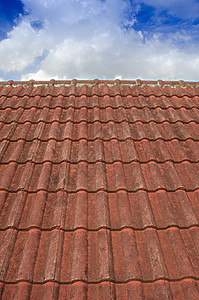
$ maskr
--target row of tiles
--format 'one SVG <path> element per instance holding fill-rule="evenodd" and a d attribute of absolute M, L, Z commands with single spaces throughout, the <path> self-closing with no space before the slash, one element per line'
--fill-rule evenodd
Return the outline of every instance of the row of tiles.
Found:
<path fill-rule="evenodd" d="M 153 193 L 148 193 L 141 191 L 134 193 L 129 193 L 122 191 L 115 193 L 109 193 L 101 191 L 97 193 L 80 192 L 71 194 L 61 191 L 54 193 L 48 193 L 41 191 L 33 194 L 22 191 L 15 193 L 0 192 L 1 203 L 0 210 L 0 226 L 1 230 L 5 230 L 9 228 L 14 228 L 22 230 L 30 229 L 34 227 L 44 230 L 51 230 L 55 228 L 70 231 L 80 228 L 97 231 L 101 228 L 105 228 L 113 230 L 120 230 L 127 227 L 136 230 L 143 230 L 147 228 L 165 229 L 170 227 L 187 228 L 199 225 L 199 190 L 194 192 L 188 192 L 182 191 L 170 192 L 160 191 Z"/>
<path fill-rule="evenodd" d="M 177 86 L 174 88 L 169 86 L 163 87 L 158 86 L 152 87 L 149 85 L 143 86 L 145 87 L 139 86 L 135 86 L 125 85 L 121 86 L 115 85 L 111 86 L 105 85 L 101 86 L 93 85 L 89 86 L 90 85 L 76 86 L 77 85 L 66 86 L 62 85 L 57 87 L 52 85 L 48 87 L 43 86 L 45 85 L 23 87 L 23 85 L 19 85 L 18 87 L 9 86 L 5 87 L 0 85 L 0 96 L 6 96 L 10 97 L 14 95 L 21 96 L 28 95 L 33 96 L 37 95 L 44 96 L 50 95 L 55 96 L 61 95 L 65 96 L 74 95 L 78 96 L 83 95 L 91 96 L 96 95 L 100 96 L 109 95 L 113 96 L 120 95 L 124 96 L 131 95 L 137 96 L 142 95 L 148 96 L 149 95 L 154 95 L 158 96 L 165 95 L 168 97 L 175 95 L 182 97 L 186 95 L 190 97 L 198 96 L 199 92 L 199 87 L 192 88 L 188 86 L 184 88 Z"/>
<path fill-rule="evenodd" d="M 151 299 L 156 300 L 198 300 L 199 290 L 199 281 L 197 280 L 185 279 L 185 280 L 174 282 L 168 282 L 164 280 L 161 280 L 154 283 L 143 283 L 136 281 L 130 282 L 126 284 L 116 284 L 108 282 L 103 282 L 99 284 L 88 284 L 80 282 L 69 284 L 47 283 L 42 285 L 26 283 L 10 284 L 3 285 L 5 284 L 0 283 L 0 294 L 2 300 L 14 299 L 17 300 L 27 300 L 25 299 L 36 300 L 40 299 L 47 300 L 63 300 L 67 299 L 74 300 L 99 300 L 106 299 L 115 300 L 113 299 L 122 300 L 147 300 Z"/>
<path fill-rule="evenodd" d="M 57 229 L 50 231 L 43 231 L 36 229 L 32 229 L 28 231 L 19 231 L 11 229 L 0 232 L 0 244 L 1 266 L 0 278 L 1 282 L 15 283 L 18 281 L 26 281 L 38 283 L 43 283 L 47 281 L 56 281 L 62 283 L 70 283 L 78 280 L 87 282 L 98 283 L 105 280 L 121 283 L 126 283 L 131 280 L 136 280 L 146 282 L 150 282 L 163 279 L 170 280 L 181 280 L 187 278 L 199 279 L 199 228 L 194 228 L 184 229 L 170 228 L 165 230 L 147 229 L 143 231 L 135 231 L 132 229 L 124 229 L 120 231 L 112 231 L 104 229 L 97 231 L 89 231 L 82 229 L 78 229 L 72 232 L 64 232 Z"/>
<path fill-rule="evenodd" d="M 61 123 L 65 123 L 69 121 L 73 121 L 74 123 L 78 123 L 84 121 L 91 123 L 98 121 L 105 123 L 112 121 L 119 123 L 126 121 L 132 123 L 138 122 L 139 121 L 145 123 L 153 122 L 160 123 L 166 122 L 173 123 L 179 122 L 186 123 L 194 122 L 199 123 L 199 109 L 197 108 L 188 109 L 184 108 L 176 109 L 172 108 L 164 109 L 161 108 L 151 109 L 147 107 L 140 109 L 135 108 L 135 107 L 128 109 L 122 107 L 115 109 L 111 108 L 113 107 L 103 108 L 95 107 L 91 109 L 85 107 L 76 109 L 72 107 L 67 108 L 63 109 L 59 107 L 54 109 L 44 108 L 34 108 L 26 109 L 20 108 L 16 110 L 12 110 L 10 107 L 1 112 L 0 117 L 0 122 L 8 124 L 13 122 L 22 123 L 29 122 L 33 123 L 37 123 L 43 121 L 47 123 L 51 123 L 57 121 Z"/>
<path fill-rule="evenodd" d="M 58 164 L 53 164 L 49 161 L 42 164 L 36 164 L 29 162 L 25 164 L 19 164 L 15 162 L 8 163 L 10 164 L 0 166 L 0 172 L 1 176 L 0 183 L 0 189 L 15 192 L 23 189 L 27 191 L 34 192 L 41 190 L 45 190 L 51 192 L 55 192 L 59 190 L 64 190 L 68 192 L 75 192 L 81 190 L 92 192 L 102 190 L 106 190 L 110 192 L 114 192 L 120 190 L 125 190 L 131 192 L 135 192 L 139 190 L 154 191 L 160 190 L 175 191 L 179 189 L 183 190 L 192 191 L 199 189 L 199 163 L 189 163 L 191 162 L 176 163 L 168 162 L 160 164 L 153 162 L 142 164 L 135 162 L 124 164 L 120 162 L 116 162 L 112 164 L 105 164 L 101 162 L 90 164 L 83 162 L 76 164 L 72 164 L 65 162 Z"/>
<path fill-rule="evenodd" d="M 160 139 L 155 141 L 144 140 L 138 141 L 134 141 L 131 139 L 124 141 L 119 141 L 115 139 L 108 141 L 97 140 L 93 141 L 83 139 L 79 141 L 66 140 L 62 142 L 58 142 L 54 140 L 50 140 L 47 142 L 36 140 L 32 142 L 27 142 L 23 140 L 19 140 L 16 142 L 11 142 L 7 140 L 2 141 L 0 145 L 0 162 L 3 164 L 8 163 L 12 161 L 20 163 L 26 163 L 29 161 L 36 163 L 50 162 L 55 163 L 67 162 L 76 163 L 83 161 L 90 163 L 103 162 L 108 163 L 119 162 L 128 163 L 137 161 L 141 163 L 146 163 L 150 161 L 154 161 L 161 163 L 168 161 L 179 162 L 187 161 L 192 162 L 199 162 L 199 141 L 188 140 L 184 141 L 180 141 L 175 139 L 170 141 L 164 141 Z"/>
<path fill-rule="evenodd" d="M 84 96 L 79 97 L 74 95 L 67 97 L 60 96 L 54 97 L 50 96 L 44 97 L 37 96 L 31 97 L 27 95 L 28 96 L 21 97 L 15 96 L 8 98 L 0 95 L 0 109 L 3 110 L 9 107 L 13 109 L 22 108 L 29 108 L 33 107 L 40 108 L 48 107 L 49 108 L 53 108 L 60 107 L 65 109 L 70 107 L 77 108 L 85 107 L 88 108 L 92 108 L 96 107 L 103 108 L 110 107 L 115 109 L 120 107 L 127 108 L 142 108 L 147 107 L 152 109 L 158 107 L 163 109 L 170 108 L 184 108 L 188 109 L 199 108 L 199 97 L 198 95 L 192 98 L 185 96 L 181 98 L 175 96 L 169 97 L 164 96 L 158 97 L 152 96 L 146 97 L 142 96 L 134 97 L 131 95 L 124 97 L 118 95 L 114 97 L 107 95 L 103 97 L 94 96 L 90 97 Z"/>
<path fill-rule="evenodd" d="M 46 141 L 50 139 L 54 139 L 60 141 L 67 139 L 76 140 L 84 139 L 93 140 L 98 139 L 107 140 L 116 139 L 123 141 L 127 139 L 140 140 L 145 139 L 152 140 L 163 139 L 166 141 L 174 139 L 183 140 L 191 139 L 199 141 L 199 125 L 194 122 L 184 124 L 180 122 L 172 124 L 166 122 L 159 124 L 152 122 L 145 124 L 141 122 L 131 123 L 126 122 L 118 123 L 113 122 L 103 123 L 97 121 L 93 123 L 87 123 L 86 121 L 76 124 L 70 121 L 66 123 L 53 122 L 49 124 L 42 122 L 35 124 L 28 122 L 21 124 L 14 123 L 8 124 L 0 123 L 0 141 L 7 139 L 11 141 L 16 141 L 20 139 L 23 139 L 27 141 L 31 141 L 35 139 L 39 139 L 43 141 Z"/>

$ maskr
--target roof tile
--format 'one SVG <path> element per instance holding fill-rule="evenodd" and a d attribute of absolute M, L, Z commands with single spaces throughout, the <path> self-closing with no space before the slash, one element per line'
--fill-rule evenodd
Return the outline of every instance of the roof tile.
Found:
<path fill-rule="evenodd" d="M 198 83 L 185 82 L 143 81 L 102 81 L 97 79 L 90 81 L 63 81 L 37 82 L 33 81 L 0 83 L 0 226 L 0 294 L 2 299 L 78 299 L 198 299 L 199 291 L 199 152 L 199 90 Z"/>

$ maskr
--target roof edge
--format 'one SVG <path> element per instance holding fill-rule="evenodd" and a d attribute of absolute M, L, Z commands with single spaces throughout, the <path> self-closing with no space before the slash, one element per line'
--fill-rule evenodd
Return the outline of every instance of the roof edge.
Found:
<path fill-rule="evenodd" d="M 59 87 L 60 86 L 66 86 L 70 87 L 70 86 L 74 85 L 78 87 L 85 86 L 94 86 L 92 85 L 102 86 L 106 85 L 111 87 L 112 86 L 123 86 L 127 85 L 132 87 L 135 86 L 139 86 L 143 87 L 147 86 L 154 87 L 158 86 L 161 87 L 165 87 L 170 86 L 168 87 L 174 88 L 178 87 L 185 88 L 189 87 L 191 88 L 195 88 L 199 87 L 199 81 L 197 82 L 185 81 L 181 80 L 177 81 L 165 81 L 161 80 L 153 81 L 139 80 L 141 79 L 131 80 L 121 80 L 117 79 L 113 80 L 101 80 L 97 79 L 91 80 L 79 80 L 75 79 L 71 80 L 56 80 L 52 79 L 49 81 L 37 81 L 33 80 L 25 81 L 12 81 L 14 80 L 4 81 L 0 82 L 0 86 L 7 87 L 11 86 L 13 87 L 17 87 L 22 86 L 25 88 L 27 88 L 31 86 L 35 87 L 42 86 L 48 87 L 51 86 Z"/>

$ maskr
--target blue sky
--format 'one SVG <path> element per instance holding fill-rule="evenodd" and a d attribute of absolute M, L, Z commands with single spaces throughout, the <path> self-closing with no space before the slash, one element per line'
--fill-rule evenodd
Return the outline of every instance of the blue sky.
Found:
<path fill-rule="evenodd" d="M 104 79 L 134 79 L 138 78 L 142 79 L 185 80 L 199 80 L 199 0 L 193 0 L 92 0 L 0 0 L 0 80 L 26 80 L 33 79 L 37 80 L 62 79 L 70 79 L 74 78 L 83 79 L 99 78 Z"/>

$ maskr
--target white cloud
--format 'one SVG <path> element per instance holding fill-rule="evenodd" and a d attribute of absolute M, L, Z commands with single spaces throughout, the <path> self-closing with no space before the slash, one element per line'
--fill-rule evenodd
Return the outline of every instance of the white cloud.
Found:
<path fill-rule="evenodd" d="M 0 68 L 6 72 L 13 71 L 18 70 L 16 71 L 21 71 L 28 65 L 33 62 L 35 56 L 41 55 L 42 50 L 40 47 L 40 38 L 41 40 L 40 33 L 35 40 L 35 33 L 28 22 L 23 21 L 19 26 L 15 27 L 13 31 L 8 34 L 8 39 L 3 40 L 0 44 L 0 51 L 1 63 Z"/>
<path fill-rule="evenodd" d="M 167 40 L 162 41 L 158 34 L 154 35 L 150 38 L 144 40 L 145 33 L 141 31 L 137 32 L 133 30 L 129 31 L 124 30 L 121 25 L 126 22 L 125 15 L 130 7 L 130 3 L 126 0 L 50 0 L 46 1 L 38 0 L 23 0 L 29 15 L 23 17 L 22 22 L 9 34 L 8 38 L 0 43 L 0 56 L 2 62 L 0 68 L 5 76 L 8 71 L 19 71 L 22 80 L 34 79 L 39 80 L 49 79 L 92 78 L 136 78 L 155 79 L 159 78 L 166 79 L 178 79 L 197 80 L 199 76 L 199 56 L 191 45 L 191 37 L 185 33 L 178 32 L 169 36 Z M 37 71 L 31 73 L 26 70 L 34 61 L 36 57 L 41 56 L 45 49 L 48 53 L 43 59 Z M 179 47 L 172 45 L 173 41 L 183 40 L 189 43 L 189 52 L 185 52 Z M 43 28 L 40 30 L 34 30 L 30 24 L 34 21 L 39 21 L 43 23 Z M 134 16 L 131 21 L 131 25 L 135 20 Z"/>

